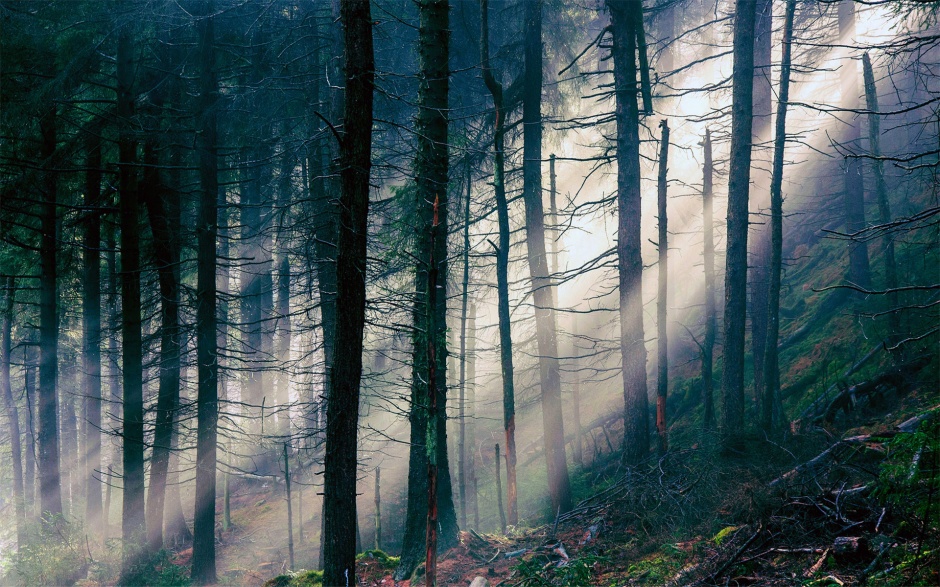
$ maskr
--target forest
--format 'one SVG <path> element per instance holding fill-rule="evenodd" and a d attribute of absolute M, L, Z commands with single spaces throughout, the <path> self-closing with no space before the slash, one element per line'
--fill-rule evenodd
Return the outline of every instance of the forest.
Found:
<path fill-rule="evenodd" d="M 925 0 L 0 0 L 0 584 L 15 586 L 214 585 L 256 587 L 555 586 L 938 585 L 940 576 L 940 1 Z"/>

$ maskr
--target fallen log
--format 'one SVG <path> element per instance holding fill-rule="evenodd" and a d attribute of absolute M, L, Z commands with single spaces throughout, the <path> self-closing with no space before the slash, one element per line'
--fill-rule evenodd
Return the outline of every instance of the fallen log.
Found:
<path fill-rule="evenodd" d="M 869 550 L 867 540 L 863 537 L 849 537 L 841 536 L 835 538 L 832 548 L 833 556 L 838 560 L 849 562 L 853 562 L 867 558 Z"/>
<path fill-rule="evenodd" d="M 880 343 L 875 346 L 861 359 L 855 363 L 842 374 L 840 380 L 834 383 L 827 388 L 824 393 L 811 403 L 803 412 L 800 416 L 800 420 L 815 415 L 816 410 L 828 400 L 829 394 L 838 388 L 840 382 L 849 377 L 860 369 L 884 347 L 884 343 Z M 784 395 L 788 394 L 788 390 L 784 390 Z"/>
<path fill-rule="evenodd" d="M 895 427 L 895 429 L 872 434 L 854 436 L 839 440 L 811 460 L 795 467 L 783 475 L 770 482 L 768 486 L 773 487 L 802 473 L 813 469 L 825 462 L 841 447 L 848 445 L 857 445 L 874 440 L 882 442 L 900 434 L 907 434 L 915 432 L 921 423 L 934 417 L 940 410 L 940 406 L 936 406 L 927 411 L 909 419 Z"/>
<path fill-rule="evenodd" d="M 865 399 L 870 402 L 879 398 L 892 389 L 898 392 L 903 391 L 906 387 L 910 377 L 916 373 L 929 363 L 930 359 L 925 356 L 880 373 L 870 380 L 850 386 L 845 387 L 828 405 L 823 413 L 815 419 L 831 423 L 835 418 L 840 410 L 847 414 Z"/>
<path fill-rule="evenodd" d="M 797 466 L 786 473 L 770 482 L 768 486 L 773 487 L 806 471 L 812 470 L 829 459 L 835 451 L 843 446 L 862 443 L 871 439 L 871 435 L 861 435 L 840 440 L 809 461 Z"/>

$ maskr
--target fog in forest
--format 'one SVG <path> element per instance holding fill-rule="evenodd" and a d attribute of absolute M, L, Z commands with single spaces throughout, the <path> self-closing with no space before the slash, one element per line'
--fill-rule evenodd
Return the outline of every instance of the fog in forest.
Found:
<path fill-rule="evenodd" d="M 940 10 L 936 2 L 833 0 L 136 0 L 0 1 L 0 359 L 0 512 L 0 585 L 729 585 L 930 585 L 938 579 L 940 456 L 938 384 Z"/>

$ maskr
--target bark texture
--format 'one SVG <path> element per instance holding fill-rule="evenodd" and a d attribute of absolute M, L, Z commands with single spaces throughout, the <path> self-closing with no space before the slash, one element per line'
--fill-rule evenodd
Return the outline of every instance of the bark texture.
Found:
<path fill-rule="evenodd" d="M 722 421 L 721 432 L 726 447 L 732 448 L 737 444 L 744 429 L 744 365 L 747 277 L 748 206 L 752 142 L 753 82 L 755 11 L 755 0 L 736 0 L 733 47 L 731 147 L 729 169 L 724 325 L 723 334 Z"/>
<path fill-rule="evenodd" d="M 782 271 L 783 211 L 782 183 L 786 133 L 786 119 L 788 104 L 791 63 L 793 24 L 796 0 L 787 0 L 783 33 L 781 66 L 776 117 L 772 177 L 770 189 L 771 207 L 771 257 L 769 270 L 768 303 L 768 325 L 765 349 L 765 359 L 763 363 L 765 392 L 762 404 L 761 425 L 765 432 L 772 434 L 780 427 L 781 411 L 778 407 L 781 403 L 779 379 L 779 357 L 778 352 L 781 275 Z"/>
<path fill-rule="evenodd" d="M 500 362 L 503 393 L 503 419 L 505 438 L 505 451 L 507 475 L 507 498 L 510 524 L 518 524 L 516 470 L 514 369 L 513 364 L 508 269 L 511 244 L 509 214 L 504 180 L 505 172 L 505 112 L 503 102 L 503 87 L 490 65 L 489 50 L 488 0 L 481 0 L 481 59 L 484 81 L 493 98 L 495 114 L 494 135 L 494 191 L 499 233 L 496 255 L 497 295 L 499 330 Z"/>
<path fill-rule="evenodd" d="M 59 453 L 57 381 L 58 377 L 58 343 L 57 232 L 58 227 L 57 206 L 58 179 L 54 159 L 57 141 L 56 125 L 57 109 L 53 105 L 40 120 L 43 181 L 40 214 L 41 223 L 40 266 L 39 384 L 38 411 L 39 430 L 38 435 L 38 459 L 41 515 L 44 519 L 62 514 Z"/>
<path fill-rule="evenodd" d="M 121 264 L 122 370 L 123 403 L 122 454 L 123 478 L 122 507 L 123 573 L 131 572 L 137 561 L 136 555 L 145 536 L 145 517 L 142 322 L 141 313 L 139 202 L 136 161 L 137 144 L 132 131 L 134 112 L 133 80 L 134 72 L 132 25 L 126 23 L 119 32 L 117 59 L 117 112 L 120 126 L 118 147 L 120 164 L 119 177 L 119 195 Z"/>
<path fill-rule="evenodd" d="M 666 405 L 668 390 L 668 331 L 667 327 L 668 305 L 668 226 L 667 199 L 669 128 L 665 118 L 660 125 L 662 132 L 660 142 L 658 185 L 658 283 L 657 310 L 657 387 L 656 426 L 659 437 L 660 452 L 665 453 L 668 449 L 668 441 L 666 423 Z"/>
<path fill-rule="evenodd" d="M 549 489 L 553 511 L 567 512 L 573 507 L 565 452 L 564 431 L 561 402 L 560 374 L 556 335 L 556 326 L 545 241 L 544 212 L 542 193 L 542 123 L 541 108 L 543 72 L 542 67 L 542 3 L 538 0 L 526 0 L 525 5 L 523 108 L 523 198 L 525 206 L 527 256 L 531 280 L 532 296 L 535 312 L 545 450 Z"/>
<path fill-rule="evenodd" d="M 217 303 L 216 283 L 219 187 L 218 180 L 217 129 L 219 91 L 215 55 L 215 39 L 214 2 L 204 4 L 199 25 L 199 78 L 200 94 L 196 119 L 199 130 L 197 148 L 199 160 L 200 195 L 197 223 L 197 333 L 197 424 L 196 485 L 193 546 L 192 580 L 197 586 L 216 583 L 215 515 L 218 418 L 218 352 L 216 307 Z"/>
<path fill-rule="evenodd" d="M 90 132 L 87 139 L 87 152 L 85 182 L 86 212 L 83 235 L 83 285 L 82 306 L 83 334 L 82 344 L 84 411 L 86 431 L 85 483 L 86 503 L 85 518 L 87 527 L 97 530 L 101 522 L 102 508 L 101 461 L 101 413 L 102 409 L 101 362 L 101 251 L 100 196 L 102 176 L 101 167 L 101 144 L 96 132 Z"/>
<path fill-rule="evenodd" d="M 327 411 L 324 489 L 324 585 L 355 585 L 356 527 L 356 481 L 360 382 L 362 367 L 362 340 L 364 324 L 367 228 L 375 66 L 370 2 L 362 0 L 342 0 L 341 7 L 346 59 L 344 129 L 341 146 L 341 174 L 340 217 L 337 250 L 337 321 L 335 331 L 335 355 L 331 372 Z"/>
<path fill-rule="evenodd" d="M 611 28 L 613 37 L 614 83 L 616 96 L 617 146 L 618 271 L 619 285 L 620 339 L 624 396 L 624 461 L 628 464 L 636 464 L 645 459 L 649 451 L 649 410 L 646 372 L 647 354 L 644 339 L 642 296 L 641 220 L 639 113 L 637 98 L 640 93 L 637 83 L 637 53 L 642 51 L 638 39 L 644 36 L 642 24 L 642 4 L 638 2 L 619 2 L 612 0 L 607 3 L 611 16 Z"/>
<path fill-rule="evenodd" d="M 866 105 L 868 110 L 869 148 L 879 215 L 879 223 L 888 224 L 892 218 L 887 189 L 880 145 L 880 119 L 877 89 L 870 57 L 866 51 L 863 55 L 863 71 L 865 86 Z M 891 290 L 898 287 L 897 268 L 893 236 L 891 231 L 886 231 L 882 243 L 885 268 L 885 276 L 884 289 Z M 901 332 L 900 315 L 899 311 L 891 311 L 888 315 L 888 330 L 899 336 Z M 887 295 L 890 308 L 895 309 L 899 307 L 898 292 L 892 292 Z"/>
<path fill-rule="evenodd" d="M 710 131 L 706 129 L 703 145 L 704 156 L 703 169 L 703 260 L 705 283 L 705 328 L 702 352 L 702 389 L 704 414 L 703 419 L 705 429 L 711 429 L 715 426 L 714 403 L 714 394 L 713 357 L 717 323 L 715 295 L 715 261 L 713 202 L 713 172 L 712 147 Z"/>
<path fill-rule="evenodd" d="M 426 559 L 428 580 L 433 580 L 435 554 L 456 545 L 458 528 L 449 469 L 446 428 L 446 368 L 447 358 L 446 335 L 446 297 L 448 208 L 447 204 L 448 154 L 447 142 L 449 75 L 449 3 L 445 0 L 422 0 L 419 4 L 419 66 L 418 113 L 416 121 L 417 153 L 414 164 L 416 187 L 416 282 L 412 408 L 412 445 L 409 457 L 409 501 L 401 561 L 395 576 L 409 575 L 422 558 Z M 425 434 L 420 439 L 413 428 L 423 420 Z M 424 484 L 415 471 L 415 467 L 424 471 Z"/>
<path fill-rule="evenodd" d="M 18 410 L 13 398 L 10 375 L 11 363 L 13 313 L 15 300 L 15 279 L 10 275 L 3 280 L 4 298 L 0 328 L 0 392 L 3 400 L 9 427 L 11 463 L 12 461 L 14 512 L 18 548 L 25 546 L 26 532 L 26 509 L 25 505 L 21 437 Z"/>

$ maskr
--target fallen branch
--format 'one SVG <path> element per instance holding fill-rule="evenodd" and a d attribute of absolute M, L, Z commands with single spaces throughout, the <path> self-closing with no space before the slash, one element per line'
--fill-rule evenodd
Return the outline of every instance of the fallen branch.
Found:
<path fill-rule="evenodd" d="M 850 437 L 840 440 L 809 461 L 798 466 L 770 482 L 768 486 L 773 487 L 806 471 L 811 470 L 824 462 L 832 456 L 838 448 L 847 445 L 857 445 L 874 440 L 883 441 L 891 438 L 899 434 L 906 434 L 915 432 L 920 424 L 936 415 L 940 406 L 936 406 L 928 411 L 911 418 L 899 425 L 895 429 L 878 433 Z"/>
<path fill-rule="evenodd" d="M 912 361 L 883 372 L 869 380 L 846 388 L 833 399 L 819 418 L 831 423 L 835 418 L 839 410 L 843 410 L 847 413 L 853 409 L 862 399 L 883 394 L 887 389 L 892 388 L 899 392 L 905 388 L 908 378 L 929 363 L 929 357 L 920 357 Z"/>
<path fill-rule="evenodd" d="M 775 479 L 768 484 L 769 487 L 773 487 L 802 473 L 807 470 L 811 470 L 827 460 L 837 449 L 845 445 L 859 444 L 871 439 L 871 435 L 861 435 L 840 440 L 809 461 L 798 466 L 792 469 L 783 475 Z"/>
<path fill-rule="evenodd" d="M 763 528 L 761 524 L 753 535 L 747 539 L 743 545 L 736 551 L 732 557 L 723 563 L 721 567 L 710 576 L 709 581 L 713 582 L 733 564 L 758 536 L 762 531 Z"/>
<path fill-rule="evenodd" d="M 803 573 L 805 578 L 811 578 L 815 573 L 819 571 L 829 554 L 831 548 L 826 548 L 823 552 L 821 557 L 808 569 Z"/>

